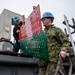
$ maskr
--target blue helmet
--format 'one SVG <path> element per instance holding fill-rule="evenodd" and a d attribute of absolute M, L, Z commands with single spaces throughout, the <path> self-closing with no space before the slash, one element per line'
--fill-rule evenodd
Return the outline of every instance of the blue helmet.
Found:
<path fill-rule="evenodd" d="M 20 20 L 20 17 L 16 15 L 16 16 L 13 17 L 14 22 L 15 21 Z"/>
<path fill-rule="evenodd" d="M 54 19 L 54 17 L 52 13 L 50 12 L 45 12 L 42 16 L 41 20 L 45 18 L 50 18 Z"/>

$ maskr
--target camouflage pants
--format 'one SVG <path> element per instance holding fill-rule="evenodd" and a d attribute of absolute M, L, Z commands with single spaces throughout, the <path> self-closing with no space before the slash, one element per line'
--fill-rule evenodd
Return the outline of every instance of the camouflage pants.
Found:
<path fill-rule="evenodd" d="M 39 68 L 39 75 L 54 75 L 55 73 L 56 68 L 57 64 L 53 63 L 48 63 L 48 65 L 40 67 Z M 59 75 L 61 74 L 56 74 Z M 62 68 L 64 67 L 60 67 Z M 61 69 L 61 70 L 62 70 L 63 69 Z"/>

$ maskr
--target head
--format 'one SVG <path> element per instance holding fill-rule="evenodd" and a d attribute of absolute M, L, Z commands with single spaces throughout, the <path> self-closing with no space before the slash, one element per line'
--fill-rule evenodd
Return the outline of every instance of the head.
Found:
<path fill-rule="evenodd" d="M 53 14 L 49 12 L 45 12 L 42 16 L 41 20 L 44 25 L 47 25 L 52 24 L 52 23 L 54 19 L 54 18 Z"/>
<path fill-rule="evenodd" d="M 18 25 L 20 22 L 20 17 L 16 15 L 16 16 L 13 17 L 13 19 L 16 25 Z"/>

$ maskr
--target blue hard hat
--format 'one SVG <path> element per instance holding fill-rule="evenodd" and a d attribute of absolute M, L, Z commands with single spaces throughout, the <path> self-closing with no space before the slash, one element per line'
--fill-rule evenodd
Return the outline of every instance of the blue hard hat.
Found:
<path fill-rule="evenodd" d="M 15 21 L 20 20 L 20 17 L 16 15 L 16 16 L 13 17 L 14 22 Z"/>
<path fill-rule="evenodd" d="M 54 17 L 52 13 L 50 12 L 45 12 L 42 16 L 41 20 L 45 18 L 50 18 L 54 19 Z"/>

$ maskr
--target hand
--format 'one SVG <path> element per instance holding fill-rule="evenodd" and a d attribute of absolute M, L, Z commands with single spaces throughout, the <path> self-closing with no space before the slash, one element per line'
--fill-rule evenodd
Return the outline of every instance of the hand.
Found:
<path fill-rule="evenodd" d="M 20 40 L 17 41 L 20 42 Z"/>
<path fill-rule="evenodd" d="M 65 58 L 66 56 L 66 52 L 64 51 L 60 51 L 60 54 L 62 58 Z"/>
<path fill-rule="evenodd" d="M 21 31 L 19 30 L 16 31 L 17 33 Z"/>

